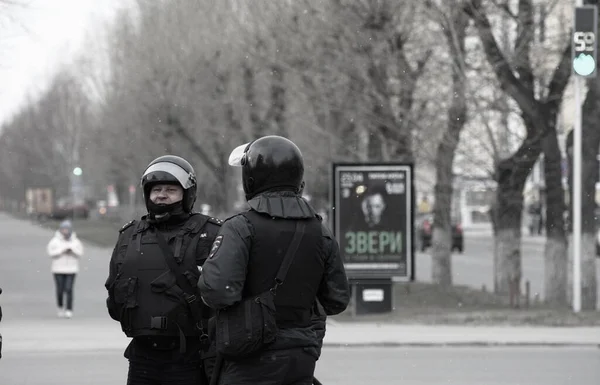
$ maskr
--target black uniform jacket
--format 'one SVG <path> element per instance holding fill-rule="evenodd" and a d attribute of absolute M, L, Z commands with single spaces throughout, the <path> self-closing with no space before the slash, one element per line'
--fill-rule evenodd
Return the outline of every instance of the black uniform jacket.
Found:
<path fill-rule="evenodd" d="M 242 213 L 228 219 L 224 222 L 211 250 L 209 257 L 204 264 L 198 284 L 204 303 L 215 309 L 225 308 L 242 300 L 247 278 L 248 266 L 254 239 L 256 235 L 254 226 Z M 318 301 L 326 315 L 335 315 L 345 310 L 349 302 L 349 287 L 338 244 L 327 227 L 321 224 L 321 234 L 318 247 L 323 258 L 323 274 L 316 292 L 315 304 Z M 319 217 L 307 201 L 291 192 L 267 192 L 256 197 L 248 202 L 252 210 L 268 217 L 295 220 Z M 301 346 L 312 346 L 319 347 L 322 342 L 324 327 L 324 316 L 315 314 L 313 327 L 280 328 L 274 349 Z"/>

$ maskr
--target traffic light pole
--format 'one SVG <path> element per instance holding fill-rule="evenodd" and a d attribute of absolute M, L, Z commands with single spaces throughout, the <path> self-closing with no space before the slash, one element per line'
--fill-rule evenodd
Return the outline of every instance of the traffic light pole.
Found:
<path fill-rule="evenodd" d="M 574 77 L 575 99 L 575 119 L 573 133 L 573 188 L 571 200 L 572 205 L 573 253 L 573 298 L 572 305 L 574 313 L 580 312 L 582 305 L 582 230 L 582 120 L 582 91 L 584 79 L 597 77 L 597 26 L 598 10 L 596 5 L 583 5 L 583 0 L 575 0 L 574 25 L 571 44 L 572 48 L 572 68 Z"/>
<path fill-rule="evenodd" d="M 573 140 L 573 192 L 572 203 L 573 207 L 572 211 L 573 215 L 572 221 L 573 227 L 573 300 L 572 304 L 574 313 L 580 312 L 581 308 L 581 207 L 582 173 L 582 135 L 581 131 L 582 121 L 581 90 L 581 84 L 582 80 L 580 76 L 575 75 L 574 79 L 575 93 L 575 120 Z"/>
<path fill-rule="evenodd" d="M 577 313 L 581 311 L 581 220 L 582 159 L 582 135 L 581 131 L 582 127 L 581 84 L 582 80 L 580 76 L 574 73 L 575 111 L 575 117 L 573 137 L 573 188 L 571 201 L 572 205 L 573 257 L 573 280 L 572 278 L 573 290 L 572 307 L 574 312 Z M 580 8 L 583 4 L 583 0 L 575 0 L 575 6 Z M 575 16 L 575 24 L 577 24 L 577 17 Z M 575 44 L 575 39 L 573 38 L 572 44 Z M 575 25 L 576 30 L 578 25 Z"/>

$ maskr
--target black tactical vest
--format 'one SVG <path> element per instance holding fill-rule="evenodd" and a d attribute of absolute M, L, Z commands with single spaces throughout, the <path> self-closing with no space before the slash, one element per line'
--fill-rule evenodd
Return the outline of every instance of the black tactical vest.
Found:
<path fill-rule="evenodd" d="M 118 254 L 119 275 L 114 285 L 115 302 L 120 306 L 120 319 L 122 328 L 126 335 L 130 337 L 159 335 L 160 336 L 179 336 L 184 335 L 188 337 L 202 334 L 201 328 L 207 325 L 197 325 L 185 300 L 182 291 L 176 284 L 175 275 L 169 269 L 162 251 L 157 242 L 156 229 L 148 224 L 144 219 L 132 226 L 126 245 L 121 245 Z M 192 287 L 196 287 L 199 276 L 196 260 L 196 250 L 210 248 L 210 240 L 202 229 L 208 218 L 201 215 L 192 215 L 184 225 L 171 237 L 163 235 L 171 248 L 178 264 L 183 264 L 186 278 Z M 205 306 L 199 300 L 190 306 Z"/>
<path fill-rule="evenodd" d="M 324 254 L 322 228 L 321 221 L 317 217 L 304 219 L 307 223 L 304 235 L 283 284 L 277 290 L 275 300 L 277 325 L 282 328 L 305 327 L 310 324 L 311 312 L 324 271 L 324 262 L 327 258 Z M 243 294 L 244 299 L 261 293 L 273 286 L 275 277 L 295 231 L 295 219 L 277 218 L 251 210 L 242 214 L 250 221 L 255 231 L 249 259 L 248 268 Z"/>

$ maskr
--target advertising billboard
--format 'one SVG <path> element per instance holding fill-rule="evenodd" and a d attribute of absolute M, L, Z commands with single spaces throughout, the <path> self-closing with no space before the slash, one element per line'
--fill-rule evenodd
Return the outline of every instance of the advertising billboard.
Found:
<path fill-rule="evenodd" d="M 334 203 L 333 218 L 334 233 L 340 245 L 340 250 L 349 279 L 385 279 L 394 278 L 401 281 L 413 280 L 414 251 L 413 216 L 414 199 L 413 192 L 413 168 L 411 164 L 339 164 L 333 164 L 332 198 Z"/>

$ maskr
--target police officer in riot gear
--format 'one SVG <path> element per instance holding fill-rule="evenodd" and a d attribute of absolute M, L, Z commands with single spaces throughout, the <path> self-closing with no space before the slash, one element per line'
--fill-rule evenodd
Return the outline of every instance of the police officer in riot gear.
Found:
<path fill-rule="evenodd" d="M 229 158 L 230 165 L 242 167 L 243 187 L 250 209 L 226 220 L 223 224 L 202 271 L 198 284 L 203 300 L 214 309 L 222 309 L 270 289 L 293 236 L 297 221 L 305 221 L 304 233 L 283 284 L 277 288 L 275 299 L 277 331 L 276 340 L 253 356 L 235 359 L 224 359 L 218 374 L 220 384 L 312 384 L 316 361 L 319 357 L 324 330 L 315 330 L 325 325 L 314 320 L 325 319 L 314 312 L 318 301 L 327 315 L 335 315 L 346 309 L 349 301 L 349 287 L 337 242 L 311 206 L 302 196 L 304 167 L 302 154 L 294 142 L 279 136 L 266 136 L 234 149 Z"/>
<path fill-rule="evenodd" d="M 129 359 L 128 384 L 143 385 L 153 385 L 172 384 L 176 377 L 179 385 L 196 385 L 206 383 L 207 377 L 202 364 L 202 353 L 208 349 L 207 330 L 211 310 L 202 303 L 196 285 L 199 275 L 199 268 L 205 261 L 221 224 L 220 220 L 197 213 L 192 212 L 197 190 L 195 172 L 185 159 L 167 154 L 156 159 L 149 164 L 141 179 L 144 199 L 148 213 L 138 221 L 131 221 L 122 227 L 110 263 L 110 273 L 105 285 L 108 291 L 107 305 L 110 316 L 121 324 L 122 330 L 132 340 L 125 352 L 125 357 Z"/>

